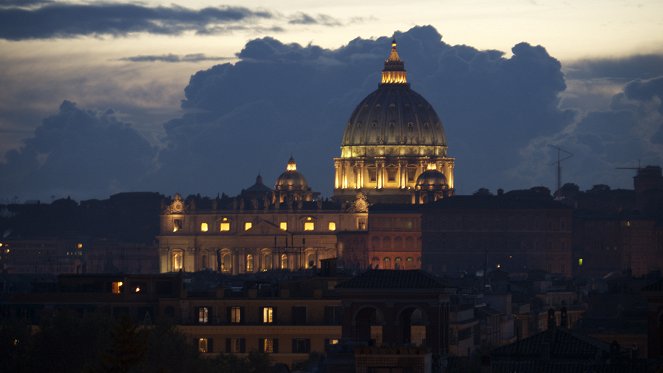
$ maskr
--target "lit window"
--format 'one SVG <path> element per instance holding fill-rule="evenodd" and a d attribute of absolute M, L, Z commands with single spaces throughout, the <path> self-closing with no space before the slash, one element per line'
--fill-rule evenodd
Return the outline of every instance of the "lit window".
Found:
<path fill-rule="evenodd" d="M 306 260 L 305 267 L 308 268 L 306 269 L 315 267 L 316 262 L 315 257 L 316 256 L 312 253 L 311 253 L 306 256 Z"/>
<path fill-rule="evenodd" d="M 262 351 L 262 352 L 269 353 L 274 353 L 275 351 L 275 346 L 274 339 L 272 338 L 265 338 L 261 340 L 260 347 Z"/>
<path fill-rule="evenodd" d="M 329 222 L 329 223 L 328 227 L 329 231 L 335 231 L 336 229 L 336 223 L 334 222 Z"/>
<path fill-rule="evenodd" d="M 331 347 L 339 344 L 339 339 L 325 339 L 325 350 L 328 351 L 332 349 Z"/>
<path fill-rule="evenodd" d="M 112 293 L 115 294 L 120 294 L 122 289 L 123 283 L 122 281 L 112 282 Z"/>
<path fill-rule="evenodd" d="M 83 243 L 77 243 L 76 246 L 77 249 L 80 250 L 83 248 Z"/>
<path fill-rule="evenodd" d="M 199 307 L 198 312 L 198 322 L 202 324 L 204 324 L 208 323 L 209 319 L 209 311 L 208 307 Z"/>
<path fill-rule="evenodd" d="M 172 267 L 173 271 L 179 271 L 183 269 L 183 253 L 181 250 L 177 250 L 172 253 Z"/>
<path fill-rule="evenodd" d="M 175 219 L 173 222 L 173 232 L 177 232 L 181 230 L 182 228 L 182 220 L 180 219 Z"/>
<path fill-rule="evenodd" d="M 208 223 L 204 222 L 202 222 L 200 228 L 201 232 L 207 232 L 208 230 Z"/>
<path fill-rule="evenodd" d="M 199 352 L 204 353 L 205 353 L 209 352 L 208 347 L 208 339 L 206 338 L 199 338 L 198 341 L 198 348 Z"/>
<path fill-rule="evenodd" d="M 232 268 L 231 261 L 231 255 L 227 253 L 223 254 L 222 253 L 221 262 L 221 271 L 224 272 L 230 272 Z"/>
<path fill-rule="evenodd" d="M 245 222 L 244 225 L 244 230 L 247 231 L 251 229 L 252 227 L 252 222 Z"/>
<path fill-rule="evenodd" d="M 230 231 L 230 223 L 228 220 L 228 218 L 223 218 L 221 223 L 220 224 L 220 231 L 225 232 Z"/>
<path fill-rule="evenodd" d="M 578 266 L 582 266 L 583 264 L 583 258 L 579 258 L 578 261 Z"/>
<path fill-rule="evenodd" d="M 282 254 L 280 259 L 280 267 L 283 271 L 284 270 L 288 268 L 288 258 L 286 254 Z"/>
<path fill-rule="evenodd" d="M 252 254 L 247 254 L 246 259 L 246 272 L 253 272 L 254 264 L 254 258 Z"/>
<path fill-rule="evenodd" d="M 401 269 L 401 259 L 400 257 L 396 257 L 394 261 L 394 269 Z"/>
<path fill-rule="evenodd" d="M 262 307 L 262 323 L 265 324 L 272 324 L 274 320 L 274 308 L 272 307 Z"/>
<path fill-rule="evenodd" d="M 406 260 L 408 262 L 413 262 L 413 258 L 411 257 L 407 257 Z"/>
<path fill-rule="evenodd" d="M 383 265 L 384 263 L 383 269 L 390 269 L 391 263 L 390 264 L 390 259 L 389 257 L 385 257 L 383 260 Z"/>
<path fill-rule="evenodd" d="M 279 226 L 281 231 L 287 231 L 287 226 L 288 226 L 287 222 L 280 222 Z"/>
<path fill-rule="evenodd" d="M 313 231 L 315 227 L 315 226 L 314 222 L 310 221 L 308 221 L 304 223 L 304 230 L 307 231 Z"/>
<path fill-rule="evenodd" d="M 238 324 L 242 322 L 242 311 L 241 307 L 240 307 L 234 306 L 236 307 L 231 307 L 230 312 L 230 322 L 236 324 Z"/>

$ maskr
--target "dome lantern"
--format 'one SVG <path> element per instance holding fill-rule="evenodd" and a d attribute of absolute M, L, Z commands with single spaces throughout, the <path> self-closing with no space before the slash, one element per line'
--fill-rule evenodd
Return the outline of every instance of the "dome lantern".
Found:
<path fill-rule="evenodd" d="M 397 50 L 397 44 L 395 38 L 392 41 L 391 51 L 387 59 L 384 64 L 384 68 L 382 71 L 381 84 L 402 84 L 407 85 L 407 74 L 404 67 L 404 62 L 400 60 Z"/>

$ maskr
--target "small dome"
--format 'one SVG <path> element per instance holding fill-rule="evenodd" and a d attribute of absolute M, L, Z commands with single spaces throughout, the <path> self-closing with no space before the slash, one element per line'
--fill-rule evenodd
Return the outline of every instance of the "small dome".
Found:
<path fill-rule="evenodd" d="M 430 169 L 423 172 L 417 179 L 415 184 L 417 190 L 431 190 L 429 191 L 447 189 L 448 187 L 447 181 L 445 175 L 441 172 L 435 169 Z"/>
<path fill-rule="evenodd" d="M 296 167 L 296 163 L 293 157 L 290 157 L 286 169 L 277 179 L 275 186 L 275 191 L 306 191 L 309 189 L 308 184 L 306 180 L 302 174 L 298 172 Z"/>

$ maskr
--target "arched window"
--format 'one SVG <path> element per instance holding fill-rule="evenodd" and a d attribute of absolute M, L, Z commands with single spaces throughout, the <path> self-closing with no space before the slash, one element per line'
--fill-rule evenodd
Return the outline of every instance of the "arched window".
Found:
<path fill-rule="evenodd" d="M 414 241 L 413 237 L 409 236 L 405 238 L 405 249 L 407 249 L 411 250 L 415 248 L 414 245 Z"/>
<path fill-rule="evenodd" d="M 373 236 L 371 239 L 371 248 L 374 249 L 380 248 L 380 238 L 376 236 Z"/>
<path fill-rule="evenodd" d="M 199 307 L 198 312 L 198 322 L 201 324 L 207 324 L 209 321 L 209 308 L 207 307 Z"/>
<path fill-rule="evenodd" d="M 231 255 L 228 253 L 223 253 L 221 259 L 221 271 L 224 272 L 229 272 L 232 270 Z"/>
<path fill-rule="evenodd" d="M 391 249 L 391 238 L 387 236 L 385 237 L 383 237 L 382 244 L 382 248 L 385 249 Z"/>
<path fill-rule="evenodd" d="M 400 257 L 396 257 L 394 261 L 394 269 L 399 270 L 397 269 L 402 269 L 402 265 L 401 262 L 402 261 Z"/>
<path fill-rule="evenodd" d="M 389 257 L 385 257 L 384 259 L 383 257 L 383 269 L 390 269 L 391 267 L 391 261 Z"/>
<path fill-rule="evenodd" d="M 306 262 L 305 265 L 307 269 L 315 267 L 315 254 L 311 253 L 309 253 L 306 258 Z"/>
<path fill-rule="evenodd" d="M 283 270 L 288 269 L 288 257 L 286 254 L 282 254 L 280 258 L 280 269 L 282 269 Z"/>
<path fill-rule="evenodd" d="M 208 256 L 206 255 L 202 255 L 201 258 L 201 269 L 207 269 L 208 267 Z"/>
<path fill-rule="evenodd" d="M 208 232 L 209 227 L 208 224 L 209 223 L 203 222 L 200 227 L 201 232 Z"/>
<path fill-rule="evenodd" d="M 378 257 L 373 257 L 371 261 L 371 267 L 375 269 L 379 268 L 380 262 L 380 261 Z"/>
<path fill-rule="evenodd" d="M 254 268 L 254 258 L 252 254 L 247 254 L 246 257 L 246 272 L 248 273 L 253 272 Z"/>
<path fill-rule="evenodd" d="M 270 254 L 264 254 L 263 259 L 262 267 L 262 271 L 264 272 L 268 270 L 272 269 L 273 264 L 272 260 L 272 255 Z"/>
<path fill-rule="evenodd" d="M 171 255 L 172 267 L 172 271 L 179 271 L 183 269 L 183 251 L 178 249 L 179 250 L 174 250 Z"/>

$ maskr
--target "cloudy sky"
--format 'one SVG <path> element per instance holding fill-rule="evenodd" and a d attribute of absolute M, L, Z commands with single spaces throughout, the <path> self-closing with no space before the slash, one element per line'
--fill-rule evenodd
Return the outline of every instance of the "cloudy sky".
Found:
<path fill-rule="evenodd" d="M 450 154 L 456 157 L 456 185 L 460 193 L 469 194 L 481 187 L 512 189 L 555 185 L 554 144 L 574 154 L 563 166 L 563 179 L 587 188 L 600 183 L 630 188 L 633 173 L 615 168 L 663 163 L 663 7 L 662 1 L 420 1 L 345 1 L 228 1 L 168 2 L 0 0 L 0 200 L 52 199 L 69 195 L 76 199 L 97 198 L 121 191 L 151 190 L 167 193 L 235 194 L 252 183 L 259 172 L 269 184 L 279 175 L 291 153 L 314 189 L 330 196 L 333 173 L 331 158 L 338 155 L 342 130 L 354 106 L 377 86 L 381 65 L 388 52 L 390 38 L 395 35 L 413 87 L 432 103 L 445 125 Z"/>

